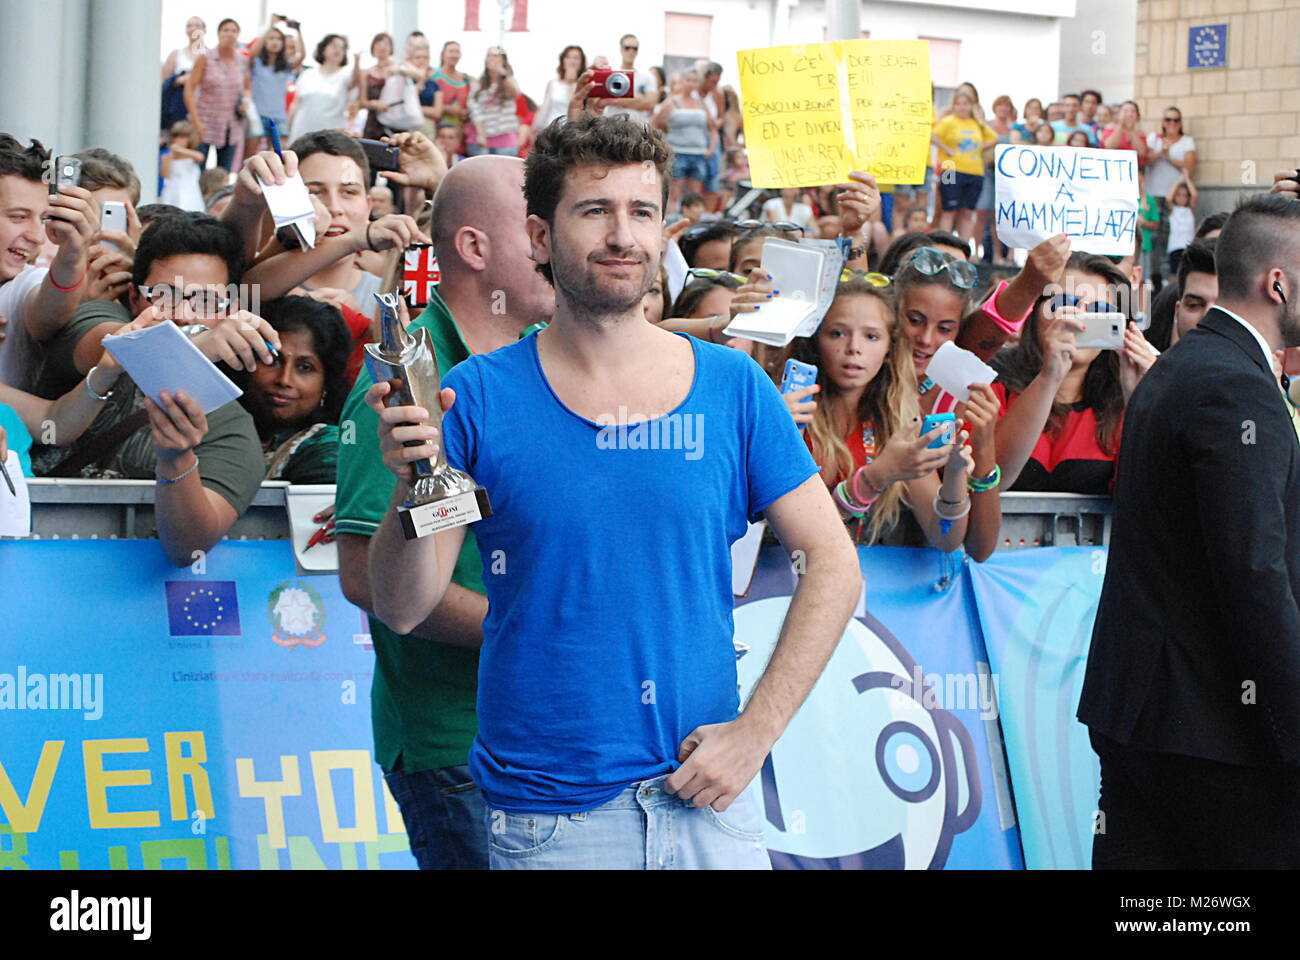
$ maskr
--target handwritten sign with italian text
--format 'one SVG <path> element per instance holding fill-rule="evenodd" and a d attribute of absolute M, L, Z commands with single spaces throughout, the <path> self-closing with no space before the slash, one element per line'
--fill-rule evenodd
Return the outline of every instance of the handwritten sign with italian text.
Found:
<path fill-rule="evenodd" d="M 1135 151 L 1003 144 L 995 149 L 996 203 L 996 227 L 998 239 L 1009 246 L 1029 248 L 1054 235 L 1066 232 L 1071 238 L 1071 250 L 1110 255 L 1134 254 L 1138 211 L 1138 165 Z"/>
<path fill-rule="evenodd" d="M 763 188 L 802 187 L 844 182 L 851 170 L 867 170 L 882 184 L 923 183 L 931 145 L 932 105 L 927 40 L 848 40 L 805 45 L 751 49 L 737 53 L 746 142 L 753 186 Z"/>

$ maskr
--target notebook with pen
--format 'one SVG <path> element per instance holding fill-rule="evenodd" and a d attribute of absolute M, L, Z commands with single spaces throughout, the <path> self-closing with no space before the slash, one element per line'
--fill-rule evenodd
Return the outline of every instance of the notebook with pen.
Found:
<path fill-rule="evenodd" d="M 186 336 L 174 323 L 167 321 L 145 328 L 105 337 L 102 344 L 119 362 L 141 391 L 156 402 L 161 392 L 184 391 L 196 401 L 205 415 L 239 397 L 243 392 L 219 370 Z"/>

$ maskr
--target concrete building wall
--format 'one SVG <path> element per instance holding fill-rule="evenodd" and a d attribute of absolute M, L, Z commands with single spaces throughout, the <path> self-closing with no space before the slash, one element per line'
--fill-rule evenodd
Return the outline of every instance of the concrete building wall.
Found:
<path fill-rule="evenodd" d="M 1136 99 L 1142 108 L 1143 130 L 1158 129 L 1160 112 L 1172 104 L 1182 109 L 1185 130 L 1196 139 L 1198 156 L 1195 182 L 1211 189 L 1210 207 L 1227 207 L 1237 193 L 1271 183 L 1275 171 L 1295 168 L 1300 159 L 1300 3 L 1295 0 L 1138 0 L 1136 26 Z M 1227 67 L 1215 69 L 1189 69 L 1187 52 L 1190 27 L 1228 23 Z"/>

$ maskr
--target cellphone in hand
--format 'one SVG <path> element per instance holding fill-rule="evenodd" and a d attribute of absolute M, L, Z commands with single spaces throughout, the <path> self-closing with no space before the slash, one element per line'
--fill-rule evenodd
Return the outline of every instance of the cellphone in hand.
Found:
<path fill-rule="evenodd" d="M 1085 349 L 1095 349 L 1118 350 L 1123 348 L 1127 318 L 1123 313 L 1113 312 L 1111 313 L 1083 313 L 1075 316 L 1085 324 L 1085 330 L 1076 335 L 1076 346 Z"/>
<path fill-rule="evenodd" d="M 396 171 L 400 169 L 398 160 L 399 148 L 373 139 L 359 138 L 357 142 L 366 155 L 371 172 Z"/>
<path fill-rule="evenodd" d="M 114 230 L 126 232 L 127 227 L 127 216 L 125 203 L 120 201 L 106 201 L 101 207 L 101 219 L 100 224 L 101 230 Z M 105 239 L 100 241 L 101 245 L 116 252 L 120 249 L 118 244 L 114 241 Z"/>
<path fill-rule="evenodd" d="M 818 372 L 818 368 L 814 365 L 802 362 L 792 358 L 787 360 L 784 368 L 780 391 L 783 395 L 812 385 L 816 383 Z M 806 424 L 798 424 L 801 431 L 805 428 Z"/>
<path fill-rule="evenodd" d="M 55 161 L 53 179 L 48 182 L 49 194 L 56 194 L 58 185 L 79 185 L 81 174 L 82 162 L 79 158 L 71 156 L 60 156 Z"/>
<path fill-rule="evenodd" d="M 929 414 L 924 417 L 920 433 L 926 435 L 942 424 L 946 428 L 940 435 L 927 444 L 927 449 L 939 449 L 954 442 L 955 430 L 955 414 L 951 412 L 945 413 Z"/>

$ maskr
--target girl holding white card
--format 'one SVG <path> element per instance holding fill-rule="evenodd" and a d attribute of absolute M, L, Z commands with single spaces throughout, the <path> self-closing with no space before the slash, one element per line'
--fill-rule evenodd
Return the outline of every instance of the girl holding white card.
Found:
<path fill-rule="evenodd" d="M 784 395 L 794 420 L 805 427 L 805 439 L 822 469 L 822 477 L 859 543 L 931 546 L 950 553 L 965 541 L 971 504 L 965 483 L 974 463 L 965 430 L 951 444 L 929 447 L 944 432 L 941 425 L 922 437 L 912 361 L 899 334 L 888 277 L 845 270 L 833 302 L 816 336 L 794 340 L 784 356 L 818 367 L 817 384 Z"/>

